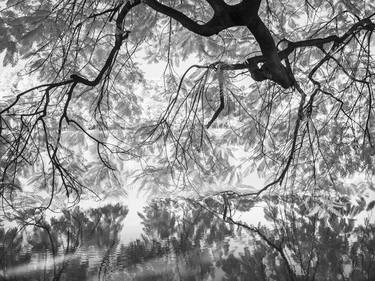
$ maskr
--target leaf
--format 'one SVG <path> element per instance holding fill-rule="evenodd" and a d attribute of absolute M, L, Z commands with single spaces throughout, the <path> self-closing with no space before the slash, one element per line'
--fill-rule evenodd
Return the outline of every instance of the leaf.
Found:
<path fill-rule="evenodd" d="M 296 25 L 295 21 L 291 18 L 288 22 L 288 25 L 291 27 L 289 28 L 295 29 L 297 25 Z"/>
<path fill-rule="evenodd" d="M 329 212 L 330 213 L 336 215 L 337 217 L 341 217 L 342 216 L 340 212 L 333 207 L 331 206 L 327 206 L 327 208 Z"/>
<path fill-rule="evenodd" d="M 263 159 L 258 166 L 257 169 L 258 174 L 261 174 L 264 170 L 266 166 L 266 163 L 265 159 Z"/>
<path fill-rule="evenodd" d="M 366 209 L 366 211 L 370 211 L 374 208 L 375 204 L 375 200 L 374 200 L 372 201 L 368 204 L 368 205 Z"/>
<path fill-rule="evenodd" d="M 31 49 L 34 42 L 38 41 L 39 40 L 42 33 L 42 25 L 38 25 L 36 28 L 30 31 L 23 35 L 21 42 L 22 47 L 20 51 L 21 55 L 25 55 L 31 51 L 33 50 Z"/>
<path fill-rule="evenodd" d="M 16 54 L 17 50 L 16 47 L 16 43 L 12 42 L 11 41 L 8 45 L 7 49 L 6 54 L 3 61 L 3 66 L 6 66 L 10 64 L 13 66 L 15 65 L 17 61 L 16 58 Z"/>
<path fill-rule="evenodd" d="M 318 205 L 317 205 L 306 215 L 309 217 L 311 217 L 317 214 L 321 209 L 322 208 Z"/>
<path fill-rule="evenodd" d="M 8 0 L 6 4 L 6 7 L 10 7 L 15 5 L 21 2 L 18 0 Z"/>

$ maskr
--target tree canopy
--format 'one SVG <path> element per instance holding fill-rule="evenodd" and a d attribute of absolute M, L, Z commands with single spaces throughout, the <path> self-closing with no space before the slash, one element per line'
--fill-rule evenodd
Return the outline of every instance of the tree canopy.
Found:
<path fill-rule="evenodd" d="M 86 187 L 99 195 L 122 184 L 123 179 L 134 178 L 152 190 L 167 191 L 176 187 L 187 187 L 198 191 L 204 186 L 227 195 L 258 195 L 277 187 L 290 191 L 348 195 L 361 192 L 362 185 L 348 188 L 344 180 L 359 174 L 373 176 L 375 151 L 374 96 L 375 62 L 374 57 L 375 3 L 370 0 L 292 0 L 226 0 L 127 0 L 10 0 L 0 6 L 0 50 L 3 55 L 3 65 L 20 69 L 14 82 L 0 100 L 0 192 L 4 200 L 11 204 L 13 193 L 25 185 L 34 185 L 50 194 L 50 200 L 60 192 L 77 201 Z M 251 187 L 252 183 L 244 179 L 255 172 L 266 180 L 264 185 Z M 161 80 L 156 82 L 145 71 L 150 63 L 156 64 Z M 51 200 L 43 205 L 49 208 Z M 177 71 L 186 66 L 184 73 Z"/>

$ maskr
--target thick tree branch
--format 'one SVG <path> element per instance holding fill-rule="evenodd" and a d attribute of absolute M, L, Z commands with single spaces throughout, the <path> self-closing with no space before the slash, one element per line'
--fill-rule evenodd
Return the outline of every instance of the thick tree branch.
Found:
<path fill-rule="evenodd" d="M 234 26 L 247 26 L 257 15 L 261 0 L 253 1 L 243 1 L 240 3 L 232 6 L 227 4 L 221 0 L 206 0 L 214 10 L 214 14 L 211 20 L 204 24 L 199 24 L 179 11 L 163 4 L 155 0 L 144 0 L 143 2 L 156 11 L 159 12 L 176 20 L 186 28 L 191 31 L 199 35 L 208 37 L 217 34 L 221 31 Z"/>
<path fill-rule="evenodd" d="M 202 36 L 208 37 L 218 33 L 224 29 L 220 26 L 215 16 L 208 22 L 202 25 L 197 23 L 182 13 L 170 7 L 160 3 L 155 0 L 144 0 L 143 2 L 145 3 L 154 10 L 170 17 L 176 20 L 186 28 L 191 31 Z"/>
<path fill-rule="evenodd" d="M 283 50 L 278 52 L 278 57 L 282 60 L 287 59 L 289 55 L 298 49 L 303 48 L 315 47 L 321 49 L 327 44 L 333 44 L 331 51 L 333 51 L 343 44 L 345 44 L 345 41 L 353 35 L 359 32 L 364 30 L 371 31 L 375 31 L 375 23 L 370 20 L 370 18 L 366 18 L 355 23 L 347 32 L 345 32 L 342 36 L 332 35 L 326 37 L 310 39 L 293 42 L 285 39 L 279 42 L 287 42 L 287 48 Z M 258 67 L 258 64 L 265 64 L 267 60 L 264 54 L 263 55 L 251 57 L 247 61 L 243 63 L 229 64 L 224 64 L 222 67 L 223 70 L 238 70 L 249 69 L 255 81 L 262 81 L 266 79 L 269 79 L 261 68 Z M 263 46 L 265 52 L 272 54 L 272 51 L 266 50 L 271 46 Z M 267 35 L 262 35 L 265 37 Z"/>
<path fill-rule="evenodd" d="M 254 80 L 261 81 L 269 79 L 275 82 L 285 88 L 291 87 L 294 83 L 294 77 L 281 62 L 284 59 L 297 48 L 314 46 L 320 48 L 325 44 L 333 42 L 336 47 L 344 42 L 350 35 L 361 29 L 374 30 L 374 25 L 369 18 L 362 20 L 355 24 L 341 37 L 334 35 L 319 39 L 312 39 L 295 42 L 288 42 L 288 47 L 279 53 L 273 38 L 269 30 L 258 15 L 258 9 L 262 0 L 244 0 L 238 4 L 234 5 L 228 5 L 224 1 L 206 0 L 214 11 L 214 15 L 211 20 L 204 24 L 199 24 L 192 19 L 180 12 L 155 0 L 143 0 L 146 4 L 156 11 L 166 15 L 176 20 L 189 30 L 199 35 L 208 37 L 218 33 L 223 30 L 235 26 L 247 26 L 250 31 L 254 36 L 259 45 L 263 55 L 251 58 L 245 64 L 227 65 L 229 69 L 241 69 L 248 68 Z M 258 65 L 260 62 L 264 64 L 260 68 Z"/>
<path fill-rule="evenodd" d="M 219 11 L 225 8 L 228 5 L 222 0 L 207 0 L 207 1 L 209 4 L 214 10 L 215 11 Z"/>
<path fill-rule="evenodd" d="M 333 35 L 327 37 L 310 39 L 294 42 L 286 40 L 281 41 L 286 41 L 288 45 L 286 49 L 285 49 L 279 53 L 280 58 L 283 59 L 290 55 L 295 49 L 299 48 L 308 47 L 312 47 L 323 48 L 323 45 L 331 43 L 334 43 L 333 50 L 337 48 L 341 44 L 352 35 L 362 30 L 375 31 L 375 23 L 371 21 L 370 17 L 361 20 L 352 25 L 350 29 L 341 36 Z"/>
<path fill-rule="evenodd" d="M 206 0 L 214 10 L 214 16 L 206 23 L 201 25 L 196 22 L 182 13 L 170 7 L 160 3 L 156 0 L 145 0 L 144 2 L 153 9 L 174 19 L 180 23 L 189 30 L 197 34 L 204 36 L 211 36 L 218 33 L 223 30 L 235 26 L 247 26 L 260 46 L 262 52 L 266 61 L 262 70 L 265 75 L 257 79 L 270 79 L 286 88 L 290 87 L 293 83 L 293 79 L 281 62 L 276 45 L 268 29 L 257 14 L 261 0 L 253 1 L 247 0 L 235 5 L 231 6 L 222 1 Z"/>
<path fill-rule="evenodd" d="M 249 29 L 254 36 L 260 47 L 263 54 L 266 63 L 262 66 L 263 78 L 262 80 L 267 79 L 273 80 L 275 82 L 285 88 L 289 88 L 293 83 L 293 78 L 289 76 L 289 74 L 285 67 L 281 62 L 281 59 L 278 53 L 278 50 L 275 44 L 271 34 L 268 29 L 262 21 L 259 16 L 255 16 L 248 26 Z"/>

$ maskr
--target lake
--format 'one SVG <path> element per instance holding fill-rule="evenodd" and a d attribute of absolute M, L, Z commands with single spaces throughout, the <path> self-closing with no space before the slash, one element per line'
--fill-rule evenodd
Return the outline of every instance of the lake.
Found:
<path fill-rule="evenodd" d="M 350 202 L 343 202 L 344 207 L 324 216 L 322 211 L 311 208 L 306 198 L 269 196 L 258 200 L 242 198 L 234 198 L 229 205 L 225 199 L 219 196 L 199 200 L 166 198 L 147 201 L 120 203 L 81 204 L 58 212 L 43 212 L 37 208 L 24 209 L 10 221 L 5 218 L 0 219 L 0 280 L 190 280 L 358 280 L 375 280 L 375 225 L 371 218 L 371 211 L 361 224 L 349 216 L 354 208 Z"/>

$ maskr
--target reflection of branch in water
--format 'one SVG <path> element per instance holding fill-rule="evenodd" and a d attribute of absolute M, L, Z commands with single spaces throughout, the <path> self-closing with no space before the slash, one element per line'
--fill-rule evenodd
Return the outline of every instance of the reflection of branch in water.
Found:
<path fill-rule="evenodd" d="M 104 255 L 100 263 L 98 275 L 98 280 L 105 280 L 105 276 L 110 266 L 111 256 L 115 251 L 116 250 L 116 246 L 119 244 L 118 241 L 113 240 L 113 241 L 109 248 L 106 250 Z"/>
<path fill-rule="evenodd" d="M 297 278 L 296 274 L 292 268 L 284 251 L 283 248 L 282 244 L 278 245 L 277 245 L 273 242 L 257 227 L 250 226 L 244 223 L 237 221 L 233 220 L 233 218 L 228 216 L 227 221 L 233 224 L 248 230 L 254 233 L 255 233 L 263 240 L 273 249 L 274 249 L 279 253 L 283 260 L 288 270 L 289 276 L 290 277 L 292 281 L 296 281 L 298 279 Z"/>

